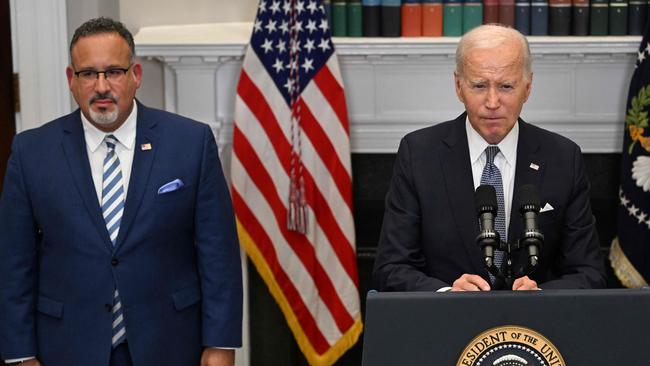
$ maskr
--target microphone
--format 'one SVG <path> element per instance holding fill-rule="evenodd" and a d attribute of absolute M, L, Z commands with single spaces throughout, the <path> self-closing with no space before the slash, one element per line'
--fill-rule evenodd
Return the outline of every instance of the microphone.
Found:
<path fill-rule="evenodd" d="M 536 268 L 539 258 L 539 251 L 544 241 L 544 237 L 538 228 L 537 216 L 540 209 L 540 201 L 537 189 L 534 185 L 524 185 L 519 189 L 518 202 L 519 210 L 523 218 L 524 226 L 524 232 L 521 239 L 520 244 L 527 246 L 530 268 Z"/>
<path fill-rule="evenodd" d="M 485 265 L 489 270 L 493 268 L 494 251 L 499 248 L 500 242 L 500 236 L 494 227 L 494 220 L 498 211 L 498 206 L 495 188 L 489 185 L 481 185 L 476 190 L 474 197 L 475 206 L 479 220 L 480 232 L 476 239 L 483 251 Z"/>

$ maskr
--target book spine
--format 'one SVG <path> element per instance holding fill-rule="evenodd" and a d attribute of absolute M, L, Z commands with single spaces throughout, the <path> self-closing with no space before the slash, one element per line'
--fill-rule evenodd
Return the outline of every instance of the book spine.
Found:
<path fill-rule="evenodd" d="M 532 0 L 531 5 L 531 35 L 536 36 L 543 36 L 548 35 L 548 1 Z"/>
<path fill-rule="evenodd" d="M 362 0 L 362 18 L 363 36 L 368 37 L 377 37 L 381 35 L 381 30 L 380 26 L 381 22 L 381 0 Z"/>
<path fill-rule="evenodd" d="M 408 0 L 402 1 L 401 14 L 401 26 L 402 30 L 401 33 L 403 37 L 417 37 L 422 36 L 422 4 L 418 1 Z"/>
<path fill-rule="evenodd" d="M 483 8 L 484 12 L 483 17 L 483 24 L 490 24 L 499 22 L 499 4 L 498 0 L 483 0 Z"/>
<path fill-rule="evenodd" d="M 442 0 L 424 0 L 422 6 L 422 35 L 429 37 L 438 37 L 442 36 L 443 26 L 443 7 Z"/>
<path fill-rule="evenodd" d="M 443 7 L 443 36 L 462 36 L 462 4 L 461 0 L 444 0 Z"/>
<path fill-rule="evenodd" d="M 573 16 L 572 17 L 572 35 L 579 36 L 587 36 L 589 33 L 589 0 L 573 0 L 572 7 Z"/>
<path fill-rule="evenodd" d="M 516 0 L 515 5 L 515 27 L 518 31 L 524 35 L 530 35 L 530 25 L 531 9 L 531 5 L 529 0 Z"/>
<path fill-rule="evenodd" d="M 515 24 L 515 0 L 499 0 L 499 23 L 506 26 L 514 28 Z"/>
<path fill-rule="evenodd" d="M 627 0 L 610 0 L 609 13 L 609 35 L 627 35 L 628 2 Z"/>
<path fill-rule="evenodd" d="M 381 28 L 382 36 L 387 37 L 399 37 L 401 34 L 401 0 L 382 0 L 381 11 Z"/>
<path fill-rule="evenodd" d="M 609 26 L 608 24 L 609 16 L 609 5 L 608 0 L 591 0 L 590 7 L 590 35 L 599 36 L 603 36 L 608 34 L 608 30 Z"/>
<path fill-rule="evenodd" d="M 556 36 L 567 36 L 571 34 L 571 24 L 572 8 L 570 0 L 549 0 L 549 35 Z"/>
<path fill-rule="evenodd" d="M 331 0 L 323 0 L 322 4 L 324 8 L 327 19 L 327 21 L 331 30 L 331 28 L 333 24 L 332 13 L 332 7 Z"/>
<path fill-rule="evenodd" d="M 482 24 L 483 20 L 483 7 L 482 0 L 466 0 L 463 4 L 463 12 L 462 16 L 463 24 L 463 34 L 478 26 Z"/>
<path fill-rule="evenodd" d="M 345 0 L 334 0 L 332 4 L 332 36 L 337 37 L 347 37 L 347 4 Z"/>
<path fill-rule="evenodd" d="M 362 18 L 362 4 L 360 0 L 349 0 L 347 4 L 347 36 L 354 37 L 360 37 L 363 35 Z"/>
<path fill-rule="evenodd" d="M 628 33 L 631 35 L 642 35 L 646 25 L 647 17 L 647 1 L 643 0 L 630 0 L 628 10 Z"/>

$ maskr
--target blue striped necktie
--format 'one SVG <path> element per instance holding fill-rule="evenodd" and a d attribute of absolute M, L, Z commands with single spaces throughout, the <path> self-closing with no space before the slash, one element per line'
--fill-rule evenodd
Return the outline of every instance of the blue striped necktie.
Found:
<path fill-rule="evenodd" d="M 507 241 L 506 233 L 503 183 L 501 173 L 494 163 L 494 160 L 496 156 L 500 151 L 498 146 L 490 145 L 485 149 L 486 159 L 486 163 L 483 172 L 482 172 L 480 184 L 483 185 L 490 185 L 494 187 L 496 192 L 498 207 L 497 215 L 494 223 L 495 229 L 499 234 L 502 241 Z M 499 268 L 501 268 L 504 257 L 504 252 L 500 250 L 496 250 L 494 254 L 494 264 Z M 493 285 L 495 282 L 495 277 L 489 274 Z"/>
<path fill-rule="evenodd" d="M 119 159 L 115 151 L 117 140 L 113 135 L 106 135 L 105 140 L 108 150 L 103 165 L 102 194 L 102 201 L 101 206 L 103 215 L 110 238 L 111 242 L 115 246 L 124 209 L 125 197 L 124 191 L 123 178 Z M 114 347 L 123 342 L 126 338 L 126 331 L 122 306 L 120 296 L 116 286 L 114 293 L 112 312 L 112 346 Z"/>

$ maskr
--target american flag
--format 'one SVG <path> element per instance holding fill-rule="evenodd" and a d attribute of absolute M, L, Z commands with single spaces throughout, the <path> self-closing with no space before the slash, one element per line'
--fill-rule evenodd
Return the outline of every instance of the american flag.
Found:
<path fill-rule="evenodd" d="M 331 365 L 356 342 L 362 330 L 359 300 L 353 217 L 349 130 L 343 84 L 324 8 L 318 0 L 260 1 L 249 47 L 246 52 L 237 90 L 231 170 L 233 199 L 240 239 L 246 251 L 280 307 L 304 355 L 311 365 Z"/>

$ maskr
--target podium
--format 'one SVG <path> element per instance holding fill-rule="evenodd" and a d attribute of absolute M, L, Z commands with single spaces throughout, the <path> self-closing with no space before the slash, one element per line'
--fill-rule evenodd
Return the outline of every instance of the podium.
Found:
<path fill-rule="evenodd" d="M 367 299 L 362 366 L 402 365 L 417 366 L 422 365 L 451 366 L 455 365 L 478 366 L 499 366 L 524 365 L 529 366 L 650 365 L 650 289 L 606 289 L 602 290 L 551 290 L 516 292 L 509 291 L 448 293 L 409 292 L 405 293 L 369 293 Z"/>

